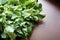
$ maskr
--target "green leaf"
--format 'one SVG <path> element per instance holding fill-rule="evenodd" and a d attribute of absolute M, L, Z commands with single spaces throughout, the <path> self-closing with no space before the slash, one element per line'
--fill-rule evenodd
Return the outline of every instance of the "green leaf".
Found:
<path fill-rule="evenodd" d="M 6 33 L 2 33 L 4 34 L 1 34 L 2 39 L 3 38 L 7 38 L 7 34 Z"/>
<path fill-rule="evenodd" d="M 15 33 L 11 32 L 6 33 L 9 35 L 10 39 L 11 40 L 15 40 L 16 36 Z"/>
<path fill-rule="evenodd" d="M 19 36 L 20 40 L 28 40 L 28 36 L 32 31 L 32 30 L 34 27 L 36 23 L 37 22 L 42 20 L 45 16 L 45 14 L 41 13 L 42 9 L 42 5 L 40 2 L 38 5 L 38 0 L 0 0 L 0 35 L 2 39 L 7 40 L 16 40 L 17 36 L 18 38 Z"/>
<path fill-rule="evenodd" d="M 28 13 L 23 12 L 22 15 L 24 18 L 29 17 L 31 15 Z"/>
<path fill-rule="evenodd" d="M 5 4 L 7 1 L 8 0 L 0 0 L 0 5 Z"/>
<path fill-rule="evenodd" d="M 37 3 L 34 7 L 35 10 L 41 11 L 42 9 L 42 4 L 40 2 L 38 5 Z"/>
<path fill-rule="evenodd" d="M 5 29 L 6 32 L 14 32 L 14 28 L 11 26 L 7 26 Z"/>

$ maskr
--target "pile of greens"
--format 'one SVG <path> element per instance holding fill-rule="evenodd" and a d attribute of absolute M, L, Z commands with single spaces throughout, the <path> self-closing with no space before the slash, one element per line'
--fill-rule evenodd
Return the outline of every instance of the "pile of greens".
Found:
<path fill-rule="evenodd" d="M 28 40 L 28 36 L 32 31 L 33 26 L 34 28 L 35 23 L 41 20 L 46 16 L 42 14 L 41 15 L 42 6 L 41 2 L 40 4 L 38 4 L 38 0 L 0 0 L 0 39 L 3 40 L 17 40 L 19 38 L 21 40 Z"/>

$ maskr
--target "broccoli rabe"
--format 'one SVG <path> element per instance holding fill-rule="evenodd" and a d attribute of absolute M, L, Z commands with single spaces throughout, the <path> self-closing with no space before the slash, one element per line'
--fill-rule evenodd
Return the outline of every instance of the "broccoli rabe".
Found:
<path fill-rule="evenodd" d="M 32 31 L 33 26 L 34 28 L 35 23 L 41 20 L 46 16 L 42 14 L 41 15 L 42 6 L 41 2 L 40 4 L 38 4 L 38 0 L 0 0 L 0 39 L 3 40 L 17 40 L 17 38 L 20 38 L 20 40 L 28 40 L 28 36 Z"/>

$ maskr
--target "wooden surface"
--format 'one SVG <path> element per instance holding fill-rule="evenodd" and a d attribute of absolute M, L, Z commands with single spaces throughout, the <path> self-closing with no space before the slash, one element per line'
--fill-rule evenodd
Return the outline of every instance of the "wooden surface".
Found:
<path fill-rule="evenodd" d="M 31 36 L 30 40 L 60 40 L 60 8 L 59 10 L 60 7 L 53 3 L 49 1 L 43 0 L 39 0 L 39 3 L 40 1 L 43 5 L 43 9 L 42 12 L 45 13 L 46 13 L 46 17 L 42 20 L 42 24 L 40 24 L 34 28 L 33 32 Z"/>

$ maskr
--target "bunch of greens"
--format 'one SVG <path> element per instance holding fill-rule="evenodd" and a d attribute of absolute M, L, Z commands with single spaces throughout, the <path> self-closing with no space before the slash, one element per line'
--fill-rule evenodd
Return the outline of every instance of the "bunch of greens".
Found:
<path fill-rule="evenodd" d="M 38 4 L 38 0 L 0 0 L 0 39 L 3 40 L 17 40 L 17 38 L 20 38 L 20 40 L 28 40 L 28 36 L 32 31 L 32 29 L 36 22 L 41 20 L 46 16 L 42 14 L 41 15 L 42 6 L 41 2 L 40 4 Z"/>

